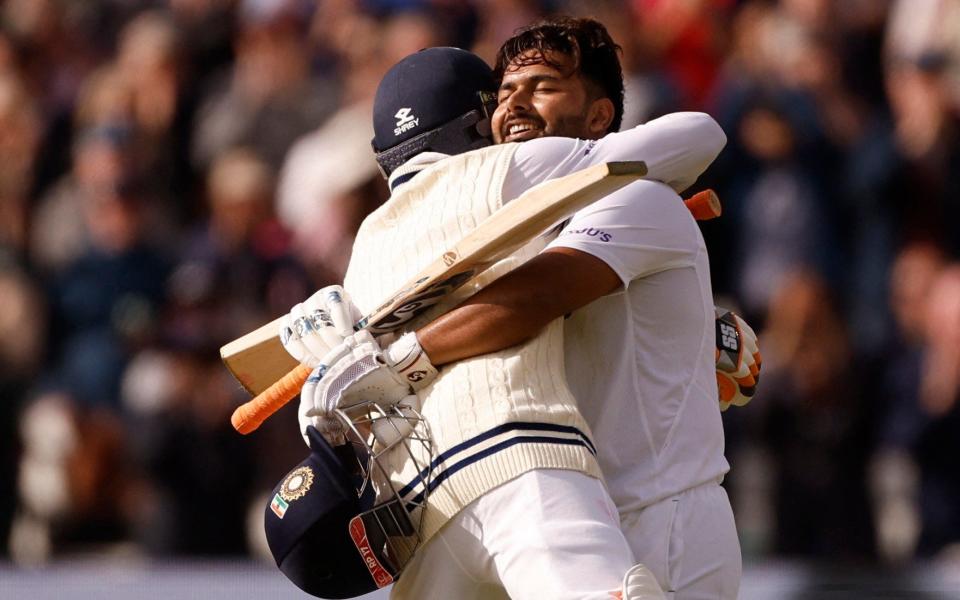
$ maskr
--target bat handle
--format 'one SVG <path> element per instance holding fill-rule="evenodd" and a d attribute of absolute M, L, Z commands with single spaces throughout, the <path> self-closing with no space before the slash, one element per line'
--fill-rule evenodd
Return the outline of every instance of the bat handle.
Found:
<path fill-rule="evenodd" d="M 297 395 L 312 371 L 310 367 L 301 364 L 294 368 L 290 372 L 254 398 L 237 408 L 231 416 L 231 422 L 238 433 L 246 435 L 257 429 L 266 419 Z"/>
<path fill-rule="evenodd" d="M 722 212 L 721 203 L 716 193 L 711 188 L 697 193 L 683 201 L 696 220 L 701 221 L 709 220 L 720 216 Z"/>

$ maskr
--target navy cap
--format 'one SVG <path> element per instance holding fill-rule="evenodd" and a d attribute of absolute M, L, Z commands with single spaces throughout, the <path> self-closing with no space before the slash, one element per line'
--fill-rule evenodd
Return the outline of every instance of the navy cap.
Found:
<path fill-rule="evenodd" d="M 265 512 L 265 532 L 270 550 L 280 570 L 303 591 L 321 598 L 352 598 L 375 590 L 384 584 L 374 579 L 376 573 L 365 562 L 350 534 L 350 522 L 373 501 L 358 496 L 353 465 L 356 461 L 353 448 L 349 445 L 332 448 L 312 426 L 307 431 L 312 450 L 309 457 L 294 468 L 274 489 Z"/>
<path fill-rule="evenodd" d="M 448 123 L 471 111 L 485 108 L 482 94 L 495 94 L 497 86 L 491 69 L 481 58 L 465 50 L 451 47 L 435 47 L 425 49 L 408 56 L 392 67 L 381 80 L 374 101 L 374 151 L 381 152 Z"/>

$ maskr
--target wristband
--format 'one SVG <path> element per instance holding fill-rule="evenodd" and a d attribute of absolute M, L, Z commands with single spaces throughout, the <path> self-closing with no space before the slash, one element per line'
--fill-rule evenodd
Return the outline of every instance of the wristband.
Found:
<path fill-rule="evenodd" d="M 393 368 L 411 387 L 415 391 L 419 391 L 431 383 L 438 376 L 438 371 L 421 346 L 414 332 L 410 332 L 402 336 L 388 347 L 386 351 L 387 359 Z"/>

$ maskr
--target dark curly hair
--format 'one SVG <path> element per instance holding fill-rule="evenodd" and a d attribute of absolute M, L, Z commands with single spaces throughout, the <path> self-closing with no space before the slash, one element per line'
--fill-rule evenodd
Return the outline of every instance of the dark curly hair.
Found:
<path fill-rule="evenodd" d="M 624 100 L 623 76 L 618 54 L 622 48 L 614 42 L 603 24 L 591 18 L 553 17 L 521 29 L 501 46 L 496 56 L 495 76 L 499 82 L 510 64 L 525 66 L 533 64 L 546 64 L 557 69 L 561 66 L 549 60 L 548 52 L 555 52 L 574 58 L 574 72 L 578 72 L 597 89 L 592 91 L 598 96 L 610 99 L 614 105 L 614 117 L 608 131 L 618 131 L 622 123 Z M 523 54 L 532 50 L 537 51 L 533 57 L 521 58 Z"/>

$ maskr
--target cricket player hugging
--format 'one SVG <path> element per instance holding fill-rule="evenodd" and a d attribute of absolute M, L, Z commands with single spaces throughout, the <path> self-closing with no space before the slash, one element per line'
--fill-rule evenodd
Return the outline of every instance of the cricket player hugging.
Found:
<path fill-rule="evenodd" d="M 433 455 L 410 460 L 407 452 L 388 453 L 382 457 L 401 496 L 414 504 L 425 501 L 420 520 L 421 544 L 391 591 L 393 599 L 450 598 L 581 599 L 604 598 L 627 591 L 626 598 L 663 598 L 659 587 L 642 565 L 637 565 L 619 527 L 617 512 L 602 482 L 590 433 L 564 380 L 561 319 L 557 319 L 534 338 L 504 350 L 449 364 L 436 373 L 412 332 L 385 346 L 380 360 L 394 372 L 419 372 L 407 381 L 417 391 L 415 402 L 433 438 Z M 496 87 L 490 68 L 477 56 L 455 48 L 431 48 L 407 57 L 388 72 L 379 86 L 374 106 L 377 159 L 390 178 L 391 198 L 366 219 L 358 232 L 344 284 L 359 314 L 367 314 L 455 242 L 502 206 L 504 181 L 515 167 L 516 144 L 490 146 L 489 118 Z M 312 377 L 301 394 L 301 426 L 330 430 L 323 408 L 330 408 L 331 374 L 349 372 L 353 365 L 333 364 L 325 376 Z M 543 249 L 547 240 L 537 239 L 471 283 L 467 294 Z M 362 379 L 345 396 L 383 395 L 386 386 L 378 383 L 365 390 Z M 411 328 L 450 308 L 454 298 L 423 315 Z M 396 134 L 398 120 L 418 119 L 418 126 Z M 357 346 L 369 347 L 369 334 L 364 331 L 354 334 Z M 399 401 L 410 392 L 400 388 L 388 401 Z M 569 166 L 569 172 L 591 165 L 587 162 Z M 418 473 L 416 463 L 430 465 Z M 529 188 L 548 176 L 526 183 Z"/>
<path fill-rule="evenodd" d="M 532 469 L 566 469 L 600 477 L 588 430 L 565 383 L 563 367 L 562 322 L 551 323 L 542 334 L 520 346 L 451 364 L 417 394 L 422 414 L 431 425 L 435 448 L 443 458 L 435 463 L 430 473 L 420 475 L 405 469 L 401 478 L 409 494 L 422 494 L 427 481 L 432 485 L 423 524 L 423 537 L 428 540 L 445 522 L 483 494 Z M 361 312 L 375 308 L 377 302 L 402 285 L 471 228 L 500 207 L 499 187 L 515 147 L 502 145 L 449 158 L 403 186 L 402 192 L 363 224 L 344 283 Z M 546 244 L 541 237 L 466 285 L 474 291 L 515 265 L 535 256 Z M 450 301 L 445 301 L 426 314 L 430 316 L 449 308 Z"/>
<path fill-rule="evenodd" d="M 590 434 L 565 383 L 563 368 L 562 322 L 558 319 L 532 340 L 509 349 L 450 364 L 418 392 L 421 413 L 431 428 L 436 455 L 428 473 L 417 473 L 402 453 L 393 453 L 395 481 L 408 499 L 427 494 L 421 527 L 422 546 L 392 591 L 397 598 L 468 598 L 491 594 L 490 586 L 513 598 L 570 598 L 603 597 L 617 589 L 633 562 L 602 484 Z M 392 171 L 392 198 L 366 220 L 359 230 L 344 285 L 362 313 L 371 309 L 504 204 L 501 191 L 517 145 L 489 147 L 445 158 L 419 155 Z M 476 91 L 494 91 L 486 68 L 465 52 L 432 48 L 408 59 L 381 83 L 376 114 L 394 115 L 393 105 L 412 105 L 410 93 L 420 98 L 429 91 L 402 85 L 429 62 L 439 77 L 449 68 L 456 86 L 476 98 Z M 539 238 L 465 286 L 467 295 L 541 250 L 547 241 Z M 422 108 L 419 117 L 441 123 L 459 115 Z M 419 324 L 446 310 L 463 295 L 457 294 L 418 319 Z M 428 95 L 435 106 L 451 105 L 447 91 Z M 564 512 L 550 514 L 544 495 L 551 494 Z M 483 83 L 466 79 L 462 63 L 471 64 Z M 483 530 L 467 534 L 462 523 L 482 523 Z M 413 174 L 417 175 L 398 186 L 397 180 Z M 465 574 L 459 564 L 470 566 Z"/>

